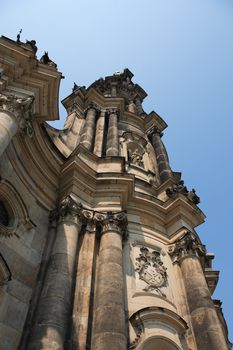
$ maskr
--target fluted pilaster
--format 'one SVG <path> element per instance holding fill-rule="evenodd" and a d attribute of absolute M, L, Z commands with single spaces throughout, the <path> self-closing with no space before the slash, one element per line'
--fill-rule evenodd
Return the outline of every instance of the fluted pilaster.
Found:
<path fill-rule="evenodd" d="M 21 98 L 14 95 L 6 95 L 0 94 L 0 156 L 1 156 L 9 144 L 14 135 L 18 132 L 18 130 L 25 132 L 29 136 L 33 136 L 33 128 L 31 122 L 32 105 L 34 100 L 34 97 Z"/>
<path fill-rule="evenodd" d="M 127 346 L 125 309 L 124 300 L 124 284 L 122 260 L 122 239 L 125 232 L 127 221 L 125 212 L 115 213 L 110 212 L 106 214 L 96 214 L 96 219 L 101 225 L 102 229 L 100 243 L 99 258 L 95 304 L 93 332 L 92 349 L 99 350 L 126 350 Z"/>
<path fill-rule="evenodd" d="M 88 336 L 88 327 L 90 316 L 91 302 L 91 298 L 93 287 L 93 277 L 94 261 L 96 245 L 96 224 L 94 218 L 93 220 L 94 213 L 93 211 L 84 209 L 82 212 L 85 223 L 86 224 L 80 249 L 79 253 L 78 264 L 76 279 L 75 293 L 74 297 L 73 314 L 72 350 L 85 350 L 90 348 Z"/>
<path fill-rule="evenodd" d="M 186 291 L 189 310 L 198 350 L 226 350 L 228 349 L 226 341 L 218 318 L 202 268 L 199 257 L 205 255 L 205 249 L 198 241 L 195 235 L 189 232 L 188 232 L 178 241 L 174 244 L 170 246 L 169 251 L 174 263 L 176 262 L 180 264 L 183 279 Z"/>

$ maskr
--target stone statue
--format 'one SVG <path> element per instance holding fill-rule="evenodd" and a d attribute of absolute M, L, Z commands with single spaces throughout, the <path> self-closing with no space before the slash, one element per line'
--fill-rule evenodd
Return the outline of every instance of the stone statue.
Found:
<path fill-rule="evenodd" d="M 45 51 L 43 56 L 40 58 L 40 62 L 49 66 L 57 68 L 57 65 L 49 58 L 48 54 L 49 53 Z"/>
<path fill-rule="evenodd" d="M 32 40 L 28 41 L 27 39 L 26 44 L 30 46 L 36 56 L 36 54 L 38 49 L 36 45 L 36 41 L 34 40 Z"/>
<path fill-rule="evenodd" d="M 20 36 L 22 32 L 22 29 L 20 29 L 19 33 L 17 35 L 17 42 L 20 43 Z"/>
<path fill-rule="evenodd" d="M 179 193 L 180 194 L 184 195 L 187 199 L 196 205 L 200 203 L 200 197 L 197 196 L 196 193 L 195 189 L 192 189 L 192 191 L 188 191 L 186 185 L 185 187 L 184 182 L 182 179 L 177 186 L 177 184 L 174 184 L 166 189 L 166 193 L 168 196 L 169 197 L 174 197 L 174 195 Z"/>

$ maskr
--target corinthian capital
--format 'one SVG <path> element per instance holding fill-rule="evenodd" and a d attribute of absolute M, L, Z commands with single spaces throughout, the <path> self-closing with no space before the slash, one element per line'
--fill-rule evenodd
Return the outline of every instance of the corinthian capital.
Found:
<path fill-rule="evenodd" d="M 199 242 L 197 238 L 193 233 L 188 231 L 188 232 L 184 233 L 186 234 L 180 238 L 176 243 L 169 246 L 168 251 L 168 252 L 171 256 L 173 260 L 173 262 L 179 261 L 183 258 L 184 258 L 188 256 L 198 256 L 198 257 L 202 256 L 206 254 L 206 250 L 204 246 Z"/>
<path fill-rule="evenodd" d="M 82 216 L 82 207 L 81 203 L 76 203 L 73 198 L 69 195 L 67 195 L 60 203 L 58 210 L 59 219 L 63 221 L 68 219 L 69 220 L 76 222 L 80 221 L 80 220 Z"/>
<path fill-rule="evenodd" d="M 127 216 L 125 211 L 120 211 L 122 212 L 117 212 L 95 213 L 94 217 L 97 222 L 99 222 L 102 228 L 102 234 L 106 233 L 108 231 L 114 231 L 118 233 L 124 237 L 126 236 L 127 220 Z"/>
<path fill-rule="evenodd" d="M 119 114 L 119 109 L 114 107 L 110 108 L 109 107 L 106 111 L 107 114 L 109 115 L 114 114 L 118 116 Z"/>
<path fill-rule="evenodd" d="M 148 130 L 147 135 L 147 136 L 150 140 L 152 137 L 152 136 L 156 134 L 160 136 L 161 138 L 163 135 L 163 134 L 159 128 L 157 127 L 159 126 L 154 125 Z"/>
<path fill-rule="evenodd" d="M 33 96 L 22 98 L 23 97 L 18 97 L 12 94 L 8 95 L 0 94 L 0 109 L 9 113 L 14 117 L 19 126 L 21 130 L 21 131 L 25 132 L 28 136 L 32 136 L 34 131 L 33 132 L 32 122 L 31 124 L 32 112 L 34 98 Z"/>

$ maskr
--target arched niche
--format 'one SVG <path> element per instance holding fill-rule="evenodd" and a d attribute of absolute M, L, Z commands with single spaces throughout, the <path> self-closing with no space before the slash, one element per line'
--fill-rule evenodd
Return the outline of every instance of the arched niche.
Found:
<path fill-rule="evenodd" d="M 19 228 L 23 226 L 23 228 L 28 230 L 36 226 L 31 220 L 30 220 L 27 209 L 19 193 L 10 182 L 4 179 L 1 179 L 0 184 L 0 206 L 2 210 L 2 214 L 0 220 L 0 237 L 3 236 L 7 237 L 11 236 L 16 233 Z"/>
<path fill-rule="evenodd" d="M 187 324 L 179 315 L 172 311 L 163 307 L 150 306 L 139 310 L 133 314 L 130 318 L 130 322 L 134 330 L 136 337 L 131 342 L 130 349 L 141 350 L 186 350 L 189 348 L 184 346 L 184 336 L 188 328 Z"/>

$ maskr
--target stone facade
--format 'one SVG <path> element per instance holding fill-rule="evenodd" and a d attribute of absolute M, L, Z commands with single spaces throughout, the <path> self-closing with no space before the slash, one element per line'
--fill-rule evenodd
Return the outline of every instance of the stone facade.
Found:
<path fill-rule="evenodd" d="M 197 205 L 200 200 L 193 189 L 188 190 L 181 179 L 181 175 L 171 169 L 167 153 L 162 140 L 162 132 L 167 126 L 163 119 L 154 111 L 147 115 L 142 105 L 146 92 L 132 81 L 133 75 L 128 69 L 96 81 L 87 88 L 75 85 L 71 94 L 62 101 L 68 115 L 63 130 L 53 129 L 47 122 L 58 118 L 58 91 L 61 74 L 47 53 L 37 61 L 35 40 L 23 42 L 0 37 L 0 286 L 0 350 L 63 350 L 124 350 L 128 349 L 143 350 L 226 350 L 231 348 L 220 302 L 212 300 L 211 296 L 217 284 L 218 272 L 211 269 L 212 255 L 207 253 L 194 228 L 204 221 L 204 215 Z"/>

